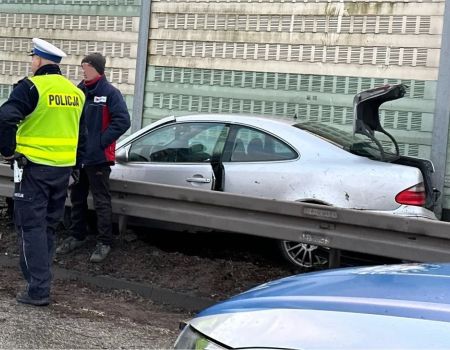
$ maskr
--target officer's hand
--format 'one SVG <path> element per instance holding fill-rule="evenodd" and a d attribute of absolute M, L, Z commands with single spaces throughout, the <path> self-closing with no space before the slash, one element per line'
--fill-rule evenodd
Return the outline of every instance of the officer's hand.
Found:
<path fill-rule="evenodd" d="M 80 169 L 73 169 L 71 173 L 71 176 L 73 180 L 72 186 L 78 184 L 78 183 L 80 179 Z"/>

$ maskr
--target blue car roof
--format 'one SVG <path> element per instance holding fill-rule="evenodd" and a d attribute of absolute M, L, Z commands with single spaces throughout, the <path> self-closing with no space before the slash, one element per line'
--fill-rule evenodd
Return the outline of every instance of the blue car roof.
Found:
<path fill-rule="evenodd" d="M 450 264 L 403 264 L 356 268 L 338 269 L 292 276 L 261 285 L 205 310 L 197 316 L 202 316 L 225 313 L 267 309 L 303 309 L 326 310 L 385 315 L 445 321 L 450 322 Z"/>

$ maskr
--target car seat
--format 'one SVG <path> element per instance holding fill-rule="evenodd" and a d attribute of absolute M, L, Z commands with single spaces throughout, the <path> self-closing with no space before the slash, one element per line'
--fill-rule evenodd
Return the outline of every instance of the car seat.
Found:
<path fill-rule="evenodd" d="M 235 141 L 235 142 L 231 158 L 232 161 L 242 161 L 246 159 L 246 154 L 245 147 L 243 141 L 239 138 L 238 137 Z"/>
<path fill-rule="evenodd" d="M 247 159 L 250 160 L 260 160 L 263 155 L 264 151 L 263 150 L 263 144 L 262 139 L 254 137 L 249 143 L 247 147 Z"/>

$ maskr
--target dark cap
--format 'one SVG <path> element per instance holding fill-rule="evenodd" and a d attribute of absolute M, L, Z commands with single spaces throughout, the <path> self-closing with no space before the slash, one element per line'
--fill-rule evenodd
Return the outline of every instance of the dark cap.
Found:
<path fill-rule="evenodd" d="M 101 75 L 105 74 L 104 73 L 106 61 L 105 57 L 102 54 L 98 53 L 93 53 L 86 56 L 82 59 L 81 63 L 87 63 L 94 67 L 95 70 Z"/>

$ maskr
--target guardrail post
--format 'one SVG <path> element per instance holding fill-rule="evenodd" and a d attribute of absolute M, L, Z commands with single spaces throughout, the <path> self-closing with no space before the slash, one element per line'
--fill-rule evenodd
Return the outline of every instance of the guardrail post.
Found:
<path fill-rule="evenodd" d="M 119 215 L 118 220 L 119 239 L 121 243 L 122 243 L 127 230 L 128 218 L 128 216 L 126 215 Z"/>
<path fill-rule="evenodd" d="M 336 268 L 340 266 L 341 262 L 341 251 L 340 249 L 330 248 L 329 255 L 329 268 Z"/>

